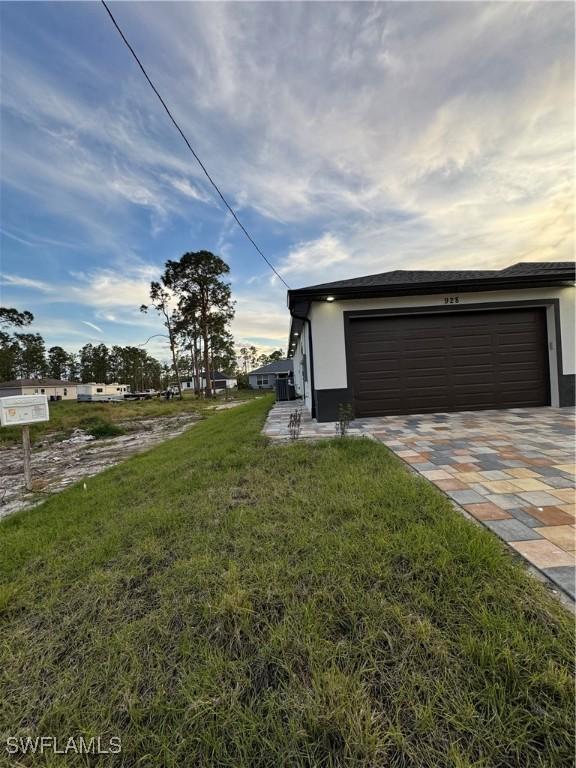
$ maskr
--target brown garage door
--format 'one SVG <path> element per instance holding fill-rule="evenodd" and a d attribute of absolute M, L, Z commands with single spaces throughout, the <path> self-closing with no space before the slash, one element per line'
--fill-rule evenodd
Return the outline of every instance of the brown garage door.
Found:
<path fill-rule="evenodd" d="M 351 319 L 349 345 L 356 416 L 363 416 L 540 406 L 550 404 L 546 322 L 545 309 L 529 309 L 425 314 L 359 319 Z"/>

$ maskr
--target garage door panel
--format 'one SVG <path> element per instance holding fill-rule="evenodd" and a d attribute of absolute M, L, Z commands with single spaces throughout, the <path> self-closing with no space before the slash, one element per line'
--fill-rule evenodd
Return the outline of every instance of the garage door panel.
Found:
<path fill-rule="evenodd" d="M 401 358 L 398 356 L 388 359 L 377 358 L 372 361 L 364 359 L 359 361 L 357 368 L 358 375 L 362 375 L 364 373 L 370 375 L 374 373 L 392 371 L 397 372 L 399 368 Z"/>
<path fill-rule="evenodd" d="M 358 416 L 533 406 L 549 404 L 549 376 L 545 310 L 538 308 L 522 310 L 483 311 L 361 319 L 350 321 L 350 361 L 356 412 Z"/>
<path fill-rule="evenodd" d="M 486 372 L 481 374 L 463 374 L 455 375 L 452 380 L 456 388 L 465 388 L 471 386 L 486 386 L 493 387 L 493 378 L 490 372 Z"/>
<path fill-rule="evenodd" d="M 476 355 L 472 354 L 469 354 L 469 350 L 463 350 L 452 364 L 454 370 L 469 367 L 480 368 L 484 366 L 488 367 L 490 370 L 492 367 L 492 355 L 488 352 L 481 352 Z"/>
<path fill-rule="evenodd" d="M 431 340 L 423 339 L 406 339 L 402 346 L 403 349 L 411 352 L 432 351 L 442 352 L 445 348 L 445 343 L 444 339 L 435 339 Z"/>
<path fill-rule="evenodd" d="M 415 357 L 406 356 L 403 361 L 405 371 L 410 372 L 415 371 L 440 370 L 449 363 L 448 357 L 444 357 L 440 360 L 438 360 L 438 356 L 426 354 L 425 357 L 422 353 L 421 356 Z"/>

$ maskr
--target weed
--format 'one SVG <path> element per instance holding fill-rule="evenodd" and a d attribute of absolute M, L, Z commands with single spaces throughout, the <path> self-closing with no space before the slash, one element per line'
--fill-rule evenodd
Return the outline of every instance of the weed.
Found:
<path fill-rule="evenodd" d="M 342 438 L 344 438 L 348 431 L 350 422 L 353 417 L 352 406 L 349 404 L 339 404 L 338 409 L 338 419 L 335 426 L 337 435 Z"/>
<path fill-rule="evenodd" d="M 289 430 L 290 440 L 296 440 L 299 438 L 301 431 L 301 423 L 302 413 L 301 409 L 296 409 L 290 413 L 288 426 Z"/>
<path fill-rule="evenodd" d="M 86 431 L 96 439 L 102 439 L 115 437 L 124 434 L 124 430 L 116 424 L 100 419 L 93 419 L 86 428 Z"/>

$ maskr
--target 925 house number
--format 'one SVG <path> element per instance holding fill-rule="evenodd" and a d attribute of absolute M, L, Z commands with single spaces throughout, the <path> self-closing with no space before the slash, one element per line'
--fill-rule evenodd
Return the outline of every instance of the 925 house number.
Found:
<path fill-rule="evenodd" d="M 457 296 L 451 296 L 449 297 L 444 297 L 444 304 L 458 304 L 459 302 L 459 297 Z"/>

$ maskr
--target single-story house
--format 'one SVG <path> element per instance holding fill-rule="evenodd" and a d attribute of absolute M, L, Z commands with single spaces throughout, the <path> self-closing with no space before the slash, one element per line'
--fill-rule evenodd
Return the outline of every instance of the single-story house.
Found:
<path fill-rule="evenodd" d="M 249 372 L 248 376 L 249 380 L 249 386 L 254 389 L 275 389 L 276 385 L 276 380 L 284 378 L 292 380 L 293 374 L 293 359 L 283 359 L 281 360 L 272 362 L 259 368 Z"/>
<path fill-rule="evenodd" d="M 75 400 L 77 396 L 77 383 L 73 382 L 49 378 L 37 378 L 35 379 L 21 379 L 0 383 L 0 397 L 10 396 L 27 395 L 45 394 L 49 400 Z"/>
<path fill-rule="evenodd" d="M 227 389 L 232 389 L 237 386 L 237 379 L 235 376 L 231 376 L 219 371 L 212 371 L 210 375 L 213 391 L 217 392 L 224 391 Z M 196 385 L 193 379 L 181 381 L 181 388 L 183 392 L 188 391 L 194 391 Z M 200 386 L 201 390 L 204 390 L 206 385 L 206 377 L 204 371 L 200 375 Z"/>
<path fill-rule="evenodd" d="M 295 387 L 318 422 L 336 420 L 341 404 L 350 404 L 355 417 L 525 407 L 574 405 L 575 396 L 575 262 L 529 262 L 518 263 L 501 270 L 441 271 L 394 271 L 312 286 L 287 292 L 291 319 L 288 354 L 294 359 Z"/>

